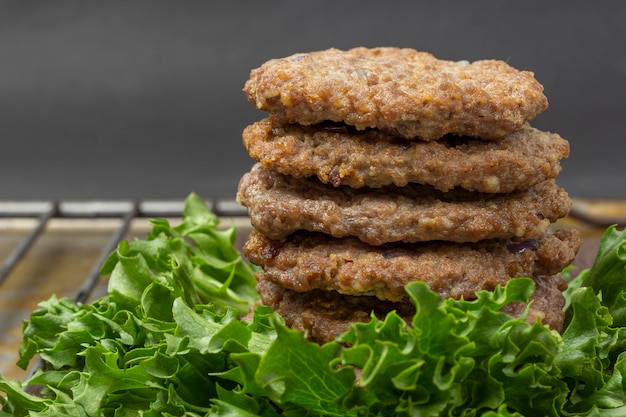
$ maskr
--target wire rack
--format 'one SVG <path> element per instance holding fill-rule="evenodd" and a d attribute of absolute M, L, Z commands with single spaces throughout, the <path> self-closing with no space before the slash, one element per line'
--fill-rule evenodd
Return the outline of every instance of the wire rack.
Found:
<path fill-rule="evenodd" d="M 42 234 L 51 220 L 56 218 L 71 219 L 117 218 L 121 220 L 119 227 L 113 232 L 100 257 L 86 277 L 82 286 L 74 298 L 78 302 L 86 302 L 100 276 L 99 271 L 101 265 L 108 255 L 128 231 L 132 221 L 139 218 L 181 217 L 183 202 L 177 201 L 107 201 L 71 202 L 41 201 L 43 202 L 0 202 L 0 218 L 10 219 L 21 218 L 36 218 L 36 225 L 24 238 L 6 259 L 0 269 L 0 286 L 4 282 L 9 274 L 24 257 L 24 256 Z M 233 201 L 207 202 L 215 214 L 221 217 L 243 217 L 247 215 L 245 209 Z"/>

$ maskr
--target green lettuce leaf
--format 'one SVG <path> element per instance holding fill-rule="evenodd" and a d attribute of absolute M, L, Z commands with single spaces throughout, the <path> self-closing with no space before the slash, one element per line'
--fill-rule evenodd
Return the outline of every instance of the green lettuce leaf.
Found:
<path fill-rule="evenodd" d="M 280 316 L 269 308 L 258 304 L 253 268 L 233 246 L 237 234 L 234 227 L 221 228 L 218 219 L 195 193 L 187 197 L 181 223 L 173 227 L 164 219 L 152 219 L 152 230 L 146 239 L 121 242 L 102 267 L 102 273 L 109 276 L 109 295 L 89 304 L 78 304 L 66 298 L 44 300 L 25 323 L 18 365 L 25 368 L 38 356 L 46 365 L 25 382 L 9 381 L 0 375 L 0 416 L 416 416 L 626 416 L 626 248 L 626 234 L 612 227 L 604 234 L 595 264 L 573 279 L 564 271 L 571 285 L 566 292 L 567 323 L 562 335 L 539 323 L 527 323 L 524 317 L 513 318 L 501 311 L 509 302 L 528 301 L 535 288 L 530 278 L 516 278 L 490 292 L 480 291 L 475 300 L 443 300 L 422 282 L 410 283 L 406 289 L 416 309 L 409 323 L 395 313 L 354 325 L 335 341 L 321 345 L 308 341 L 303 333 L 288 328 Z M 28 393 L 38 386 L 39 395 Z"/>
<path fill-rule="evenodd" d="M 594 291 L 601 296 L 602 304 L 609 309 L 609 313 L 613 319 L 614 325 L 622 327 L 626 326 L 626 313 L 624 300 L 626 287 L 626 230 L 618 231 L 617 227 L 613 225 L 606 230 L 601 240 L 600 245 L 593 266 L 585 276 L 582 286 L 593 288 Z"/>
<path fill-rule="evenodd" d="M 372 317 L 371 322 L 356 324 L 336 341 L 320 346 L 306 341 L 302 334 L 285 328 L 277 322 L 278 336 L 263 357 L 254 376 L 267 390 L 267 394 L 280 406 L 295 405 L 303 407 L 314 415 L 418 415 L 429 416 L 452 415 L 477 416 L 489 412 L 493 415 L 531 415 L 535 412 L 556 416 L 568 389 L 553 361 L 561 346 L 559 335 L 538 323 L 532 325 L 498 311 L 507 304 L 516 301 L 525 301 L 532 292 L 534 285 L 531 279 L 517 279 L 493 292 L 480 292 L 476 301 L 442 300 L 423 283 L 413 283 L 406 287 L 416 306 L 416 313 L 411 323 L 407 323 L 393 312 L 382 320 Z"/>

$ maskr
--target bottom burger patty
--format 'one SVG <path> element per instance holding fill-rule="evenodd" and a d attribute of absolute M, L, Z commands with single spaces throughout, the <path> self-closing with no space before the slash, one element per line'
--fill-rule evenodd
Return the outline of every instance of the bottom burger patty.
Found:
<path fill-rule="evenodd" d="M 282 316 L 289 327 L 304 331 L 309 339 L 321 343 L 332 341 L 339 335 L 347 331 L 354 322 L 369 322 L 372 312 L 381 319 L 394 310 L 409 323 L 415 311 L 414 305 L 409 302 L 394 303 L 369 296 L 346 296 L 334 291 L 317 290 L 301 293 L 282 287 L 270 281 L 262 280 L 256 285 L 263 304 L 270 306 Z M 528 309 L 527 321 L 533 323 L 538 320 L 557 331 L 561 331 L 564 319 L 563 307 L 565 302 L 562 292 L 566 288 L 566 283 L 561 275 L 543 276 L 535 278 L 536 290 L 530 298 L 530 303 L 514 302 L 504 307 L 502 311 L 517 318 Z"/>

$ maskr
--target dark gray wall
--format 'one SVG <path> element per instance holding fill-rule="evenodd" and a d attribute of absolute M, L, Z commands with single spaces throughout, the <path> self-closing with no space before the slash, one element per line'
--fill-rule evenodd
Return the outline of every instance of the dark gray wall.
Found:
<path fill-rule="evenodd" d="M 0 198 L 182 198 L 193 190 L 207 197 L 234 197 L 239 177 L 253 164 L 241 144 L 241 129 L 264 116 L 245 100 L 241 90 L 250 70 L 270 58 L 331 47 L 394 45 L 424 50 L 446 59 L 504 59 L 517 68 L 532 70 L 545 88 L 551 107 L 532 123 L 539 128 L 559 133 L 571 142 L 571 154 L 558 181 L 576 197 L 626 197 L 626 120 L 626 1 L 462 1 L 452 2 L 430 1 L 256 1 L 130 1 L 124 2 L 8 1 L 0 2 Z"/>

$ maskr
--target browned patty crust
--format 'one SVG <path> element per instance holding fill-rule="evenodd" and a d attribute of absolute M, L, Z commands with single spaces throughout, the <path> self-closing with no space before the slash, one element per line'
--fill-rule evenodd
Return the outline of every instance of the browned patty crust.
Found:
<path fill-rule="evenodd" d="M 412 242 L 434 240 L 444 240 L 458 242 L 473 242 L 490 238 L 534 237 L 544 233 L 551 223 L 567 215 L 571 205 L 570 197 L 550 179 L 527 190 L 521 190 L 506 194 L 486 194 L 457 189 L 443 193 L 425 185 L 412 184 L 402 187 L 362 188 L 356 189 L 345 186 L 336 188 L 320 182 L 314 178 L 297 178 L 283 175 L 264 169 L 258 162 L 240 181 L 237 198 L 242 205 L 247 207 L 252 225 L 262 233 L 274 239 L 280 239 L 298 230 L 306 230 L 326 233 L 335 237 L 356 236 L 364 242 L 374 245 L 397 241 Z"/>
<path fill-rule="evenodd" d="M 305 293 L 299 293 L 282 287 L 272 282 L 263 280 L 256 286 L 263 304 L 270 306 L 282 316 L 288 326 L 305 332 L 308 338 L 319 343 L 329 342 L 348 330 L 354 322 L 369 322 L 372 312 L 381 319 L 394 310 L 409 323 L 416 312 L 412 303 L 394 303 L 367 296 L 345 296 L 333 291 L 315 290 Z M 536 290 L 530 299 L 531 303 L 526 319 L 530 324 L 538 320 L 557 331 L 562 331 L 564 316 L 562 309 L 565 301 L 562 292 L 566 284 L 560 275 L 535 278 Z M 527 304 L 520 302 L 515 302 L 504 307 L 502 311 L 517 318 L 525 311 Z"/>
<path fill-rule="evenodd" d="M 245 128 L 243 135 L 243 142 L 250 156 L 263 164 L 265 168 L 284 174 L 297 177 L 315 176 L 322 182 L 336 186 L 345 185 L 355 188 L 367 186 L 375 188 L 392 184 L 400 187 L 412 182 L 429 184 L 442 191 L 447 191 L 459 187 L 475 191 L 491 193 L 504 193 L 526 188 L 557 176 L 561 170 L 560 160 L 569 155 L 569 143 L 557 134 L 543 132 L 526 125 L 499 141 L 484 141 L 479 139 L 449 135 L 437 141 L 426 142 L 402 140 L 378 130 L 355 131 L 344 125 L 322 125 L 310 126 L 274 124 L 267 118 Z"/>
<path fill-rule="evenodd" d="M 522 241 L 500 240 L 487 240 L 475 243 L 432 242 L 409 244 L 398 243 L 372 247 L 354 238 L 337 239 L 323 234 L 307 232 L 298 233 L 280 241 L 270 239 L 253 230 L 244 247 L 244 254 L 252 263 L 261 267 L 256 276 L 259 281 L 272 281 L 283 287 L 302 293 L 317 289 L 332 290 L 349 295 L 371 295 L 383 300 L 398 302 L 406 299 L 405 286 L 410 282 L 418 280 L 426 283 L 443 297 L 471 299 L 477 290 L 492 290 L 498 284 L 503 284 L 513 277 L 548 275 L 556 274 L 573 261 L 581 242 L 579 233 L 574 230 L 558 230 L 551 234 L 544 234 L 537 239 Z"/>
<path fill-rule="evenodd" d="M 541 85 L 530 71 L 520 71 L 499 60 L 483 60 L 474 62 L 441 60 L 428 53 L 392 47 L 368 48 L 361 47 L 344 51 L 336 49 L 296 54 L 283 58 L 270 60 L 252 71 L 244 89 L 248 99 L 260 109 L 268 112 L 273 119 L 285 123 L 314 124 L 324 121 L 344 122 L 359 129 L 379 128 L 409 139 L 436 140 L 449 133 L 491 139 L 503 138 L 547 108 L 548 104 Z"/>

